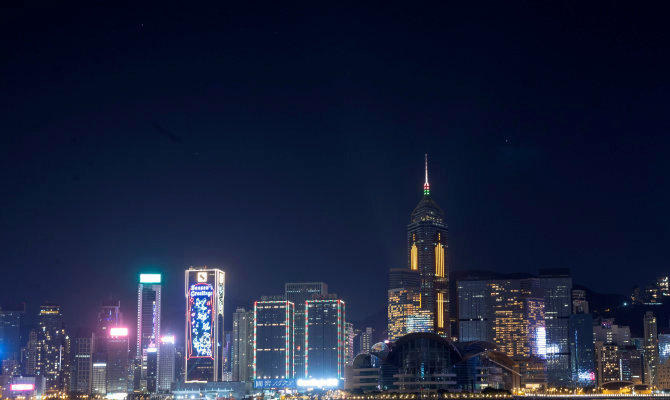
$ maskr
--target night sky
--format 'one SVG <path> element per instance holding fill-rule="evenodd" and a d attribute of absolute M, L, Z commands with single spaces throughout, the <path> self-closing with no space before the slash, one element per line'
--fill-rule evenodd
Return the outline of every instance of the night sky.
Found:
<path fill-rule="evenodd" d="M 543 267 L 570 267 L 575 281 L 599 292 L 627 294 L 634 284 L 644 285 L 668 270 L 670 181 L 670 32 L 665 11 L 640 2 L 449 2 L 368 6 L 315 1 L 301 7 L 275 3 L 222 2 L 206 6 L 92 1 L 68 8 L 59 3 L 6 8 L 0 11 L 0 265 L 0 304 L 26 301 L 32 314 L 42 300 L 63 304 L 66 321 L 74 327 L 91 323 L 100 301 L 118 297 L 134 330 L 137 273 L 144 270 L 164 273 L 164 311 L 168 329 L 183 334 L 183 269 L 189 265 L 216 265 L 227 271 L 226 313 L 263 295 L 281 294 L 286 281 L 324 281 L 347 302 L 349 319 L 358 320 L 384 312 L 387 268 L 406 265 L 405 227 L 422 191 L 424 153 L 429 153 L 432 194 L 445 211 L 450 233 L 451 269 L 485 269 L 503 272 L 534 272 Z"/>

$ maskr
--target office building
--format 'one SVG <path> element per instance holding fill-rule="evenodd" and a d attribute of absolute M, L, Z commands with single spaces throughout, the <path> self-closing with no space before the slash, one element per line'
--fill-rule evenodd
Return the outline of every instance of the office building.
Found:
<path fill-rule="evenodd" d="M 388 336 L 389 340 L 395 340 L 404 335 L 415 332 L 432 332 L 434 327 L 432 318 L 433 314 L 421 306 L 421 294 L 419 290 L 412 288 L 397 288 L 388 290 L 388 310 L 387 314 L 388 320 Z"/>
<path fill-rule="evenodd" d="M 601 386 L 606 383 L 620 380 L 621 376 L 619 352 L 619 346 L 614 343 L 604 343 L 596 340 L 595 345 L 597 372 L 597 378 L 598 386 Z"/>
<path fill-rule="evenodd" d="M 572 312 L 572 280 L 568 269 L 546 269 L 540 271 L 538 278 L 540 287 L 540 295 L 544 301 L 544 314 L 546 330 L 546 360 L 548 384 L 553 387 L 569 387 L 572 383 L 572 377 L 570 363 L 569 340 L 569 319 Z"/>
<path fill-rule="evenodd" d="M 345 332 L 346 310 L 344 301 L 337 299 L 314 299 L 306 301 L 305 316 L 305 341 L 304 345 L 305 351 L 305 371 L 304 378 L 309 379 L 328 379 L 335 378 L 341 381 L 344 377 L 345 353 L 346 336 Z"/>
<path fill-rule="evenodd" d="M 108 393 L 125 393 L 129 390 L 130 382 L 128 381 L 130 368 L 129 351 L 129 332 L 127 327 L 112 327 L 108 329 L 108 336 L 106 340 L 106 347 L 104 355 L 105 387 Z"/>
<path fill-rule="evenodd" d="M 465 342 L 472 341 L 483 341 L 494 342 L 494 335 L 493 324 L 495 317 L 493 313 L 494 306 L 492 302 L 492 280 L 476 279 L 469 280 L 458 280 L 457 285 L 459 341 Z"/>
<path fill-rule="evenodd" d="M 654 383 L 656 372 L 659 365 L 659 348 L 657 322 L 656 317 L 652 311 L 647 311 L 644 316 L 643 322 L 644 332 L 644 349 L 645 371 L 645 383 L 651 385 Z"/>
<path fill-rule="evenodd" d="M 185 366 L 185 382 L 214 382 L 222 380 L 224 327 L 223 321 L 224 317 L 225 273 L 220 269 L 205 267 L 192 267 L 185 271 L 185 287 L 187 315 L 185 338 L 186 355 Z"/>
<path fill-rule="evenodd" d="M 72 358 L 71 363 L 72 369 L 71 378 L 70 391 L 81 394 L 91 394 L 92 384 L 92 367 L 94 340 L 94 334 L 89 331 L 80 330 L 72 339 Z"/>
<path fill-rule="evenodd" d="M 328 294 L 328 288 L 326 283 L 322 282 L 294 282 L 285 284 L 285 299 L 293 303 L 295 307 L 295 315 L 296 321 L 303 321 L 305 316 L 305 301 L 314 297 L 323 296 Z M 305 328 L 303 323 L 297 323 L 295 326 L 295 370 L 296 378 L 302 378 L 304 374 L 304 340 L 305 342 L 304 331 Z"/>
<path fill-rule="evenodd" d="M 569 348 L 572 382 L 579 387 L 588 387 L 595 386 L 596 380 L 595 352 L 593 334 L 593 320 L 590 314 L 572 314 L 569 319 Z"/>
<path fill-rule="evenodd" d="M 294 339 L 295 307 L 292 302 L 284 300 L 267 300 L 254 302 L 253 354 L 252 375 L 254 380 L 277 379 L 288 380 L 294 378 Z"/>
<path fill-rule="evenodd" d="M 419 289 L 421 283 L 420 276 L 418 270 L 412 270 L 408 268 L 391 268 L 389 271 L 389 276 L 388 289 L 411 288 Z"/>
<path fill-rule="evenodd" d="M 107 384 L 106 373 L 106 362 L 94 362 L 92 365 L 92 392 L 94 395 L 105 396 L 107 393 L 107 389 L 106 382 Z"/>
<path fill-rule="evenodd" d="M 27 351 L 26 374 L 45 378 L 47 389 L 66 390 L 69 385 L 69 357 L 70 340 L 63 326 L 60 306 L 53 304 L 45 304 L 40 307 L 38 318 L 38 327 L 30 333 Z"/>
<path fill-rule="evenodd" d="M 418 272 L 420 279 L 421 307 L 429 312 L 433 321 L 433 332 L 446 337 L 450 337 L 449 299 L 448 287 L 449 279 L 449 271 L 446 254 L 447 250 L 447 226 L 444 220 L 444 213 L 430 195 L 430 186 L 428 180 L 427 154 L 425 164 L 425 178 L 422 198 L 411 214 L 410 221 L 407 227 L 407 243 L 408 265 L 410 270 Z"/>
<path fill-rule="evenodd" d="M 14 367 L 20 361 L 22 340 L 22 331 L 25 315 L 25 304 L 21 304 L 17 306 L 3 306 L 0 310 L 0 363 L 3 370 L 20 372 Z"/>
<path fill-rule="evenodd" d="M 170 392 L 175 376 L 175 368 L 176 354 L 175 339 L 174 335 L 163 335 L 160 340 L 159 349 L 160 358 L 158 368 L 158 379 L 157 388 L 159 392 L 163 393 Z"/>
<path fill-rule="evenodd" d="M 374 332 L 374 328 L 370 327 L 366 327 L 359 333 L 358 337 L 359 347 L 359 353 L 369 353 L 372 347 L 375 342 L 373 336 Z"/>
<path fill-rule="evenodd" d="M 615 324 L 613 318 L 605 318 L 600 320 L 598 324 L 594 325 L 593 329 L 594 333 L 594 340 L 606 343 L 613 343 L 619 346 L 625 346 L 631 344 L 631 340 L 630 327 L 621 325 Z"/>
<path fill-rule="evenodd" d="M 109 301 L 102 304 L 99 309 L 97 317 L 96 336 L 100 338 L 107 338 L 109 335 L 109 329 L 112 327 L 117 327 L 122 325 L 122 316 L 120 308 L 120 301 Z"/>
<path fill-rule="evenodd" d="M 155 393 L 157 372 L 156 367 L 157 363 L 153 362 L 149 366 L 149 361 L 160 356 L 158 352 L 158 339 L 160 338 L 161 316 L 161 274 L 140 274 L 138 287 L 137 340 L 136 355 L 137 359 L 141 360 L 141 389 L 150 391 Z"/>
<path fill-rule="evenodd" d="M 233 315 L 232 350 L 232 361 L 231 365 L 232 373 L 232 380 L 246 382 L 252 380 L 253 338 L 253 321 L 254 323 L 253 311 L 247 311 L 239 306 Z"/>
<path fill-rule="evenodd" d="M 572 289 L 572 314 L 589 314 L 589 305 L 587 299 L 586 291 L 581 289 Z"/>
<path fill-rule="evenodd" d="M 627 345 L 619 347 L 620 380 L 632 382 L 635 384 L 642 384 L 644 377 L 644 366 L 642 352 L 633 345 Z"/>

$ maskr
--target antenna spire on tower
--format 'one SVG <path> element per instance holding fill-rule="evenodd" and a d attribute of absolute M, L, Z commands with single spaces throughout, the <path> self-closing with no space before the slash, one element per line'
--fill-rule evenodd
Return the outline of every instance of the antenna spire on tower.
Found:
<path fill-rule="evenodd" d="M 427 152 L 425 155 L 425 174 L 424 191 L 424 195 L 430 195 L 430 187 L 428 179 L 428 165 Z"/>

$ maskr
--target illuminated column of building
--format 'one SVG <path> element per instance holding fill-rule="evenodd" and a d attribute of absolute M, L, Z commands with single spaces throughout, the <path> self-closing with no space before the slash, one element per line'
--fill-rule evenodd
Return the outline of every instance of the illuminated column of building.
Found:
<path fill-rule="evenodd" d="M 160 355 L 158 352 L 158 341 L 160 337 L 161 313 L 161 274 L 140 274 L 138 289 L 137 339 L 136 358 L 140 360 L 141 370 L 141 380 L 140 389 L 152 392 L 156 390 L 157 365 Z M 155 358 L 157 362 L 152 362 L 150 366 L 148 361 Z"/>
<path fill-rule="evenodd" d="M 222 380 L 224 337 L 223 319 L 224 315 L 225 274 L 222 270 L 205 266 L 201 267 L 191 267 L 185 271 L 186 318 L 185 345 L 185 382 L 213 382 Z"/>

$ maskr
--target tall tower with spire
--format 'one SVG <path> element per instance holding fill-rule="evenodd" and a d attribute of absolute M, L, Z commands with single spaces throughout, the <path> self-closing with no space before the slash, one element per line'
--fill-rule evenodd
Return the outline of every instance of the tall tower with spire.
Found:
<path fill-rule="evenodd" d="M 446 337 L 450 337 L 449 304 L 449 295 L 448 291 L 449 271 L 446 260 L 447 242 L 447 226 L 444 221 L 444 213 L 431 197 L 428 176 L 428 161 L 426 153 L 425 158 L 425 179 L 423 189 L 423 196 L 411 214 L 410 221 L 407 228 L 408 264 L 410 269 L 418 272 L 420 277 L 421 308 L 430 311 L 433 321 L 434 332 Z"/>

